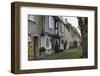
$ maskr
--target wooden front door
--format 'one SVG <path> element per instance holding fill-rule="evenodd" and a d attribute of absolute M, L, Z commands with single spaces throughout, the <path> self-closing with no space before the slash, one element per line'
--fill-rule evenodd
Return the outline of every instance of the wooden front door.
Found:
<path fill-rule="evenodd" d="M 38 54 L 38 49 L 39 51 L 38 46 L 38 37 L 34 37 L 34 57 L 35 59 Z"/>

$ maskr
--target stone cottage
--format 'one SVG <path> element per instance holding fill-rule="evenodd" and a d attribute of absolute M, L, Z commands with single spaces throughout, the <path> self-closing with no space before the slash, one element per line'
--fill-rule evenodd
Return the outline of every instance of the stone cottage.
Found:
<path fill-rule="evenodd" d="M 32 15 L 28 15 L 28 42 L 29 50 L 31 47 L 31 50 L 28 51 L 29 57 L 30 59 L 38 57 L 40 54 L 39 49 L 40 47 L 44 47 L 46 48 L 46 52 L 44 53 L 49 54 L 51 54 L 55 52 L 54 49 L 54 45 L 55 47 L 56 42 L 58 42 L 60 49 L 64 49 L 63 45 L 64 41 L 64 29 L 65 31 L 64 27 L 64 23 L 61 19 L 60 17 L 56 16 L 46 16 Z"/>
<path fill-rule="evenodd" d="M 77 30 L 73 25 L 72 27 L 72 24 L 67 21 L 67 17 L 65 20 L 65 29 L 64 38 L 65 46 L 64 44 L 64 49 L 68 49 L 81 46 L 81 36 Z"/>

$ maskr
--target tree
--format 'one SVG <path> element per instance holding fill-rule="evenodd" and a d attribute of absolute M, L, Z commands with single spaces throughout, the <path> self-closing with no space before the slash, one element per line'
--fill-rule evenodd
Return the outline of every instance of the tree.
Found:
<path fill-rule="evenodd" d="M 82 40 L 82 47 L 83 53 L 82 58 L 87 58 L 88 56 L 88 18 L 86 17 L 77 17 L 78 19 L 79 27 L 81 32 Z"/>

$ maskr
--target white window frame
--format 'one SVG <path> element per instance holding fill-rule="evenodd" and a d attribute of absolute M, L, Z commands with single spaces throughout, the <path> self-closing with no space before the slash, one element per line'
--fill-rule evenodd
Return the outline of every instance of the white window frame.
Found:
<path fill-rule="evenodd" d="M 54 20 L 52 16 L 47 17 L 49 18 L 48 22 L 49 26 L 50 29 L 54 29 Z"/>

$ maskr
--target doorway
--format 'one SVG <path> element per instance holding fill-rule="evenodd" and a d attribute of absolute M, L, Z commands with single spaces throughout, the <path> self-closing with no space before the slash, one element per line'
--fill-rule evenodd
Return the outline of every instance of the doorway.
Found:
<path fill-rule="evenodd" d="M 33 42 L 34 46 L 34 58 L 36 58 L 39 53 L 38 41 L 38 37 L 35 36 L 34 39 L 34 44 Z"/>

